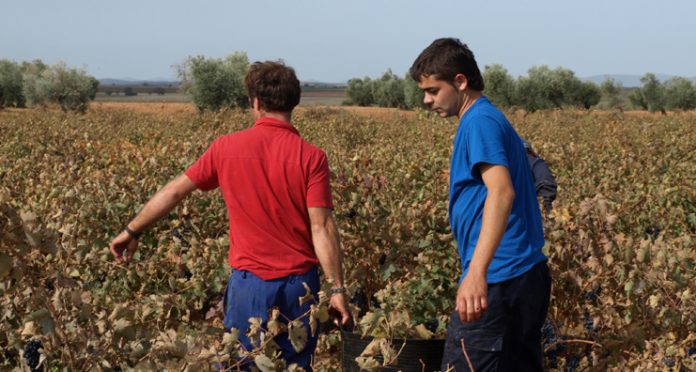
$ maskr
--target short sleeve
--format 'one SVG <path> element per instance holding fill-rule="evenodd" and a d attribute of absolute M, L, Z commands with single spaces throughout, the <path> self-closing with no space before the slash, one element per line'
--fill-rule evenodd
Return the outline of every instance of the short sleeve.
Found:
<path fill-rule="evenodd" d="M 483 163 L 491 165 L 501 165 L 509 168 L 509 164 L 506 153 L 505 146 L 505 138 L 504 131 L 501 124 L 492 118 L 482 115 L 474 118 L 469 124 L 467 140 L 467 145 L 470 169 L 471 174 L 480 176 L 480 172 L 478 166 Z"/>
<path fill-rule="evenodd" d="M 324 152 L 320 152 L 318 156 L 314 157 L 310 164 L 310 168 L 307 191 L 307 198 L 306 202 L 308 208 L 313 207 L 321 207 L 333 209 L 330 181 L 330 174 L 327 157 Z"/>
<path fill-rule="evenodd" d="M 201 190 L 211 190 L 216 188 L 219 186 L 216 156 L 219 141 L 216 140 L 204 153 L 198 160 L 185 171 L 185 175 Z"/>

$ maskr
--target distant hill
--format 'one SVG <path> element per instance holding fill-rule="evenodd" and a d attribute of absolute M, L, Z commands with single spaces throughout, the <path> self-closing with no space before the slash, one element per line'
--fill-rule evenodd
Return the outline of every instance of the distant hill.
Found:
<path fill-rule="evenodd" d="M 141 86 L 179 88 L 180 81 L 161 78 L 163 79 L 140 80 L 132 79 L 124 79 L 104 78 L 99 80 L 102 87 L 124 87 L 128 86 L 133 87 L 143 87 Z M 633 88 L 643 86 L 639 79 L 644 75 L 620 74 L 605 74 L 579 78 L 583 80 L 599 84 L 612 77 L 615 81 L 619 82 L 626 88 Z M 305 88 L 326 89 L 344 89 L 348 86 L 346 82 L 323 82 L 312 80 L 301 81 L 301 86 Z M 675 76 L 666 74 L 656 74 L 659 81 L 664 82 Z M 689 78 L 696 84 L 696 77 Z"/>
<path fill-rule="evenodd" d="M 178 87 L 180 83 L 178 80 L 158 79 L 144 80 L 130 79 L 122 78 L 124 79 L 104 78 L 99 80 L 101 86 L 129 86 L 133 87 L 138 86 L 170 86 Z M 334 88 L 345 88 L 348 84 L 345 82 L 323 82 L 312 80 L 305 81 L 301 81 L 301 86 L 306 87 L 318 88 L 322 89 L 325 88 L 329 89 Z"/>
<path fill-rule="evenodd" d="M 642 85 L 640 78 L 644 75 L 618 74 L 608 74 L 604 75 L 597 75 L 588 77 L 580 78 L 583 80 L 590 81 L 598 84 L 602 83 L 609 78 L 613 78 L 616 82 L 621 82 L 623 86 L 627 88 L 634 87 L 641 87 Z M 676 76 L 664 74 L 655 74 L 659 81 L 664 82 Z M 692 77 L 689 79 L 696 83 L 696 77 Z"/>
<path fill-rule="evenodd" d="M 333 83 L 325 82 L 321 82 L 313 80 L 309 80 L 307 81 L 302 81 L 300 82 L 302 87 L 308 87 L 320 89 L 325 89 L 346 88 L 348 83 L 344 82 Z"/>
<path fill-rule="evenodd" d="M 98 79 L 101 86 L 168 86 L 179 87 L 179 81 L 175 80 L 160 79 L 146 80 L 117 79 L 109 78 Z"/>
<path fill-rule="evenodd" d="M 163 79 L 140 80 L 132 79 L 122 79 L 105 78 L 99 79 L 100 83 L 97 92 L 106 97 L 118 96 L 116 97 L 147 95 L 163 96 L 168 95 L 182 95 L 180 91 L 180 81 Z M 324 104 L 340 104 L 345 97 L 346 83 L 329 83 L 309 80 L 311 81 L 301 81 L 302 95 L 304 100 L 310 99 L 313 102 L 318 102 Z"/>

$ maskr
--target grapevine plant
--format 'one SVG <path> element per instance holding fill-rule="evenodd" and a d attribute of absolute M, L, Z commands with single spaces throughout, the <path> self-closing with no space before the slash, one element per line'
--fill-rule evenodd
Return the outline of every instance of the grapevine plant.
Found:
<path fill-rule="evenodd" d="M 318 370 L 339 370 L 340 332 L 319 325 L 328 320 L 326 295 L 302 299 L 314 305 L 308 315 L 310 329 L 269 309 L 270 321 L 253 320 L 251 330 L 223 330 L 221 299 L 230 270 L 226 262 L 229 241 L 225 205 L 219 192 L 195 193 L 144 235 L 133 262 L 127 266 L 114 263 L 106 244 L 158 189 L 193 163 L 217 136 L 248 127 L 252 118 L 242 111 L 227 111 L 215 114 L 152 104 L 96 107 L 83 116 L 48 110 L 3 110 L 0 117 L 0 369 L 67 370 L 203 370 L 219 367 L 233 369 L 239 358 L 253 359 L 263 371 L 298 369 L 284 364 L 273 346 L 273 337 L 290 337 L 299 349 L 308 333 L 322 332 L 313 367 Z M 508 111 L 511 122 L 549 164 L 559 184 L 559 196 L 545 221 L 546 246 L 553 279 L 551 306 L 543 331 L 546 368 L 553 370 L 647 370 L 696 368 L 695 278 L 696 188 L 696 113 L 653 114 L 564 110 L 532 113 Z M 389 340 L 443 337 L 460 273 L 457 254 L 447 218 L 448 169 L 456 123 L 421 112 L 374 109 L 366 110 L 299 108 L 292 120 L 304 138 L 326 150 L 329 159 L 336 216 L 341 231 L 346 282 L 352 297 L 356 332 L 377 338 L 359 361 L 369 370 L 398 359 L 399 347 Z M 248 332 L 256 344 L 255 350 L 244 350 L 237 341 L 238 332 Z"/>

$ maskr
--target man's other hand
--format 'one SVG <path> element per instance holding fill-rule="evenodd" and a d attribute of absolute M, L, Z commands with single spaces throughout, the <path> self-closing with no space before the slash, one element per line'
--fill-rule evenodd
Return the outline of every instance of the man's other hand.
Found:
<path fill-rule="evenodd" d="M 470 323 L 479 320 L 488 307 L 487 300 L 487 284 L 485 275 L 475 274 L 470 271 L 465 277 L 460 286 L 457 292 L 456 303 L 456 310 L 459 315 L 460 319 L 463 323 Z"/>
<path fill-rule="evenodd" d="M 134 239 L 125 231 L 123 231 L 111 242 L 110 246 L 110 250 L 117 262 L 122 263 L 126 263 L 130 262 L 138 246 L 138 241 Z M 124 251 L 126 253 L 124 256 Z"/>
<path fill-rule="evenodd" d="M 348 327 L 352 322 L 352 317 L 349 308 L 347 295 L 344 293 L 339 293 L 331 296 L 330 301 L 330 306 L 340 314 L 340 320 L 337 316 L 334 320 L 335 325 L 340 327 L 341 326 Z"/>

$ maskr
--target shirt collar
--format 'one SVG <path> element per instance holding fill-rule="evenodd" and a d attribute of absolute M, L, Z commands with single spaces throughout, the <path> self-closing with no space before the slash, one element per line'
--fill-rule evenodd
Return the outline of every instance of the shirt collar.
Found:
<path fill-rule="evenodd" d="M 299 135 L 298 131 L 291 123 L 283 121 L 278 119 L 267 117 L 263 117 L 256 120 L 253 127 L 259 126 L 263 126 L 274 127 L 289 130 Z"/>

